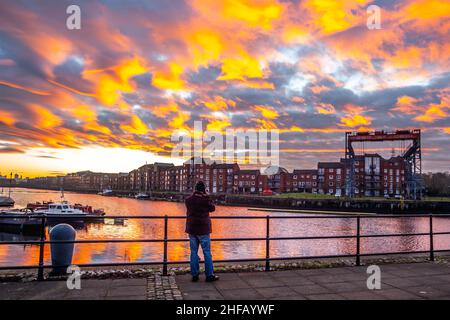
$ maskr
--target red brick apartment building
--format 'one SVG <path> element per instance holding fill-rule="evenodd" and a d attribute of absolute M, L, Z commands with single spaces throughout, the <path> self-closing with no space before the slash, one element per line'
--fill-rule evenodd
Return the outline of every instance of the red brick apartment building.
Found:
<path fill-rule="evenodd" d="M 318 193 L 334 195 L 349 195 L 348 186 L 350 182 L 354 185 L 356 196 L 381 196 L 388 195 L 392 196 L 404 194 L 405 188 L 405 161 L 400 157 L 393 157 L 389 159 L 385 159 L 376 153 L 356 156 L 354 161 L 352 174 L 352 165 L 344 159 L 339 162 L 319 162 L 318 167 Z"/>
<path fill-rule="evenodd" d="M 314 169 L 294 169 L 292 175 L 292 191 L 297 192 L 318 193 L 318 170 Z"/>
<path fill-rule="evenodd" d="M 250 194 L 261 193 L 264 189 L 265 185 L 261 179 L 261 174 L 260 170 L 241 170 L 234 175 L 234 185 L 233 192 L 240 194 Z"/>
<path fill-rule="evenodd" d="M 318 169 L 296 169 L 290 172 L 281 167 L 269 167 L 263 173 L 259 170 L 240 169 L 239 164 L 223 164 L 209 161 L 205 159 L 190 159 L 180 166 L 176 166 L 170 163 L 159 163 L 147 164 L 128 173 L 113 174 L 109 173 L 97 173 L 86 171 L 70 174 L 63 177 L 30 179 L 30 184 L 47 186 L 60 187 L 70 190 L 99 190 L 107 188 L 122 192 L 144 192 L 149 193 L 153 191 L 182 192 L 192 192 L 197 181 L 204 181 L 208 192 L 215 194 L 227 193 L 242 194 L 260 194 L 268 190 L 277 193 L 302 192 L 325 194 L 340 196 L 349 195 L 350 186 L 354 191 L 354 196 L 390 196 L 403 195 L 406 191 L 406 161 L 401 157 L 393 157 L 387 160 L 376 154 L 355 155 L 354 160 L 342 159 L 338 162 L 318 162 Z"/>

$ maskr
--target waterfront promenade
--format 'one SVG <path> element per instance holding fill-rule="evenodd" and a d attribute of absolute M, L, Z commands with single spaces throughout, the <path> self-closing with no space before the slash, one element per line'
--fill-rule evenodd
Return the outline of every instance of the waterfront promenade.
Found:
<path fill-rule="evenodd" d="M 19 282 L 0 283 L 0 299 L 60 299 L 119 300 L 123 299 L 140 300 L 166 299 L 171 300 L 211 300 L 232 299 L 236 300 L 261 299 L 267 300 L 274 299 L 315 300 L 319 299 L 352 300 L 358 299 L 371 300 L 450 299 L 450 264 L 439 262 L 422 262 L 416 263 L 380 265 L 381 271 L 381 290 L 368 290 L 366 285 L 367 277 L 367 266 L 355 267 L 343 267 L 263 272 L 229 273 L 219 273 L 221 279 L 214 283 L 206 283 L 202 280 L 196 283 L 191 283 L 189 274 L 164 277 L 155 274 L 147 278 L 131 279 L 81 280 L 81 290 L 68 290 L 65 281 Z"/>

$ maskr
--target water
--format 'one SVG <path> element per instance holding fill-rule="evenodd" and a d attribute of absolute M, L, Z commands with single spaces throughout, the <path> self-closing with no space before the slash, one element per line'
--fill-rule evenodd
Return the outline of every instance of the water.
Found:
<path fill-rule="evenodd" d="M 76 244 L 73 263 L 77 264 L 90 263 L 127 262 L 161 261 L 163 256 L 163 243 L 96 243 L 94 244 Z M 108 215 L 123 215 L 127 216 L 154 215 L 185 216 L 184 204 L 175 202 L 149 201 L 84 194 L 66 193 L 64 197 L 72 203 L 88 204 L 96 208 L 103 208 Z M 339 219 L 273 219 L 270 223 L 270 236 L 308 236 L 351 235 L 355 234 L 356 223 L 355 219 L 337 218 Z M 124 225 L 104 224 L 86 224 L 77 231 L 77 239 L 161 239 L 163 235 L 163 220 L 150 220 L 126 219 Z M 325 240 L 294 240 L 270 241 L 270 257 L 287 257 L 344 254 L 351 254 L 355 252 L 355 239 L 329 239 Z M 361 219 L 361 234 L 400 233 L 415 233 L 428 232 L 429 224 L 428 218 L 393 218 Z M 408 237 L 370 238 L 361 240 L 361 253 L 429 250 L 429 236 L 406 236 Z M 213 220 L 213 238 L 265 237 L 266 220 L 222 220 Z M 265 258 L 265 241 L 218 242 L 212 242 L 213 258 L 221 259 Z M 37 265 L 39 252 L 37 245 L 0 245 L 0 265 Z M 60 192 L 41 190 L 13 189 L 12 195 L 16 202 L 16 207 L 24 207 L 28 202 L 55 200 L 59 200 Z M 292 213 L 252 211 L 242 207 L 218 206 L 212 216 L 217 215 L 225 216 L 242 215 L 260 216 L 301 215 Z M 188 243 L 176 242 L 168 244 L 168 261 L 188 260 L 189 255 Z M 185 219 L 169 220 L 169 238 L 186 238 L 184 231 Z M 450 218 L 434 218 L 434 232 L 450 231 Z M 434 244 L 436 250 L 450 248 L 450 235 L 436 235 Z M 7 241 L 31 240 L 36 238 L 4 233 L 0 233 L 0 241 Z M 45 263 L 51 263 L 50 248 L 45 246 Z"/>

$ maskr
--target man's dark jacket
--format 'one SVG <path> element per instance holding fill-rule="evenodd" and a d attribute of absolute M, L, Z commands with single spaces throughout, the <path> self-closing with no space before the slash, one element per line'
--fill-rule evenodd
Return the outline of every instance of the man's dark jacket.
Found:
<path fill-rule="evenodd" d="M 212 201 L 208 195 L 204 193 L 195 191 L 190 197 L 188 197 L 185 201 L 187 212 L 186 229 L 186 233 L 193 235 L 204 235 L 212 233 L 211 225 L 211 221 L 209 213 L 215 211 L 215 207 Z"/>

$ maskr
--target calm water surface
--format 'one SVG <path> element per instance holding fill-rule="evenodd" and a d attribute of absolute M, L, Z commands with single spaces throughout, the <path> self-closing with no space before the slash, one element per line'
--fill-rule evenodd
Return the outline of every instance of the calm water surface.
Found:
<path fill-rule="evenodd" d="M 162 244 L 146 243 L 102 244 L 76 244 L 73 264 L 91 263 L 162 261 Z M 103 208 L 108 215 L 123 215 L 127 216 L 154 215 L 185 216 L 185 208 L 183 203 L 156 201 L 142 201 L 131 199 L 71 193 L 65 193 L 65 198 L 72 203 L 88 204 L 96 208 Z M 155 239 L 163 237 L 163 220 L 126 219 L 123 225 L 115 225 L 110 221 L 106 224 L 86 224 L 77 230 L 77 239 Z M 350 235 L 355 234 L 355 219 L 271 219 L 270 230 L 271 236 L 305 236 Z M 295 240 L 271 241 L 271 257 L 352 254 L 355 250 L 355 239 L 330 239 L 328 240 Z M 428 218 L 403 218 L 397 219 L 379 218 L 377 219 L 361 219 L 361 234 L 398 233 L 413 233 L 428 232 Z M 361 239 L 362 253 L 396 251 L 428 250 L 429 244 L 427 235 L 415 237 L 398 237 Z M 213 220 L 213 238 L 249 237 L 265 237 L 265 220 L 224 220 Z M 212 245 L 214 259 L 265 258 L 265 241 L 222 242 L 214 241 Z M 0 250 L 0 265 L 31 265 L 38 263 L 38 246 L 18 245 L 5 246 L 1 245 Z M 28 202 L 55 200 L 59 200 L 60 192 L 41 190 L 13 189 L 12 193 L 17 208 L 24 207 Z M 301 215 L 292 213 L 252 211 L 242 207 L 217 206 L 213 215 L 229 216 L 244 215 L 260 216 Z M 188 244 L 178 242 L 168 244 L 169 250 L 168 257 L 170 261 L 187 260 L 189 255 Z M 169 238 L 185 238 L 184 227 L 185 219 L 169 220 Z M 435 236 L 435 249 L 450 249 L 450 237 L 446 235 Z M 434 222 L 435 231 L 450 231 L 450 218 L 436 218 Z M 35 238 L 5 233 L 0 233 L 0 241 L 23 240 L 31 240 Z M 50 247 L 45 247 L 45 261 L 50 264 Z"/>

